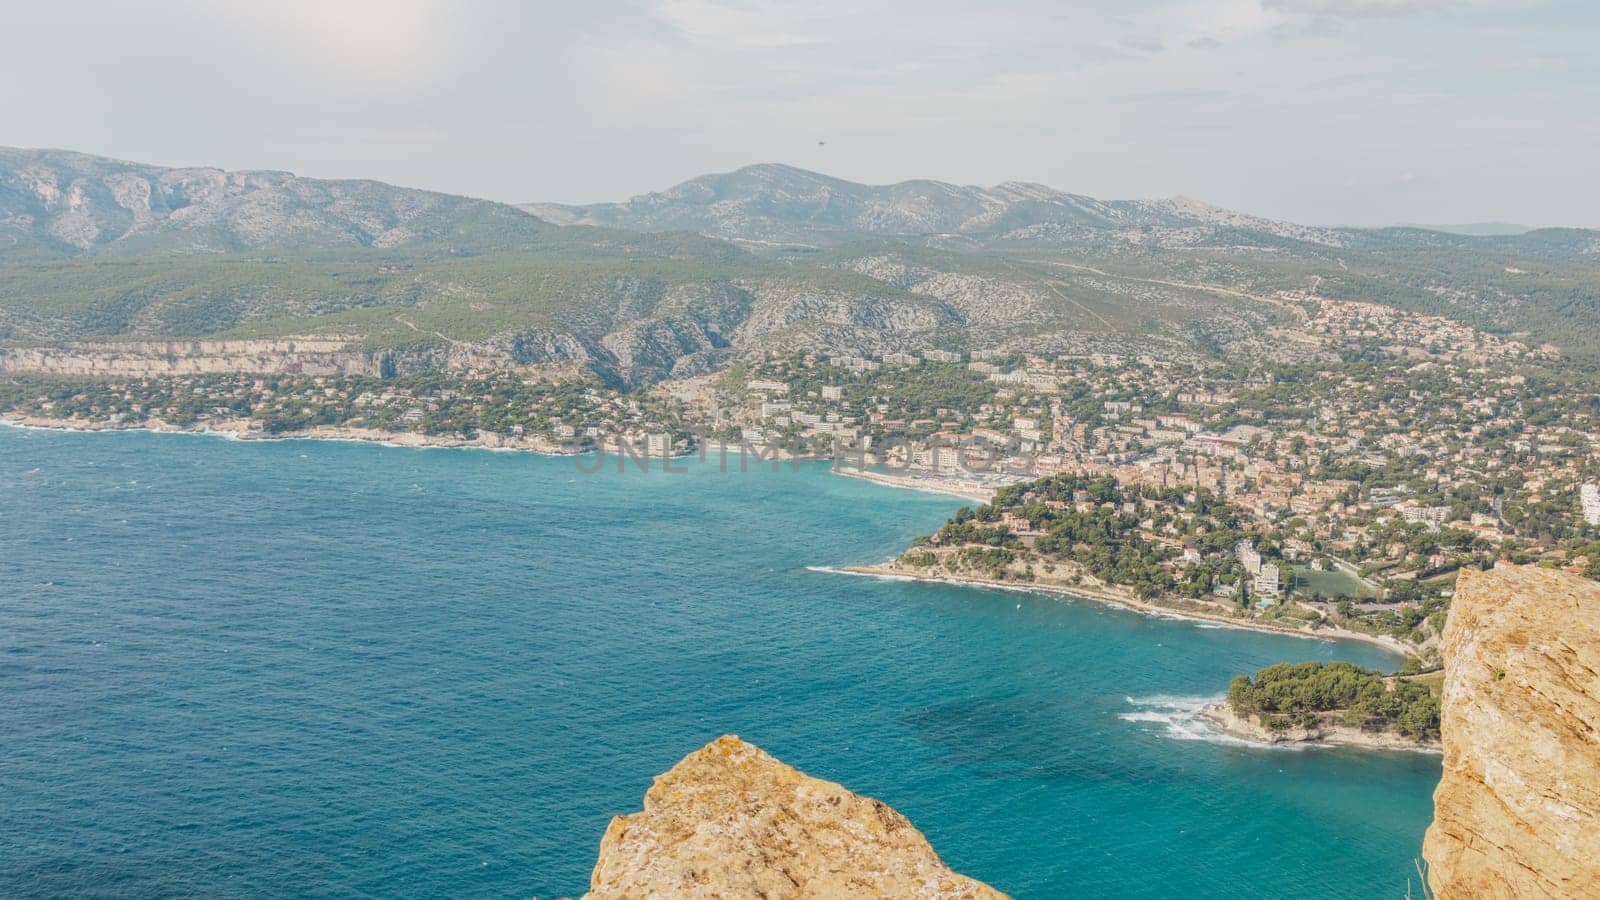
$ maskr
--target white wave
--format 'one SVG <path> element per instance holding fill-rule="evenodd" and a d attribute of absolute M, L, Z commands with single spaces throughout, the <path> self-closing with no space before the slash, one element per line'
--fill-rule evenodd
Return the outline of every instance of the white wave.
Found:
<path fill-rule="evenodd" d="M 1177 710 L 1186 710 L 1198 713 L 1206 706 L 1220 702 L 1225 698 L 1221 696 L 1211 695 L 1204 696 L 1174 695 L 1161 694 L 1144 697 L 1125 697 L 1125 701 L 1131 705 L 1142 708 Z"/>
<path fill-rule="evenodd" d="M 1250 632 L 1258 634 L 1267 633 L 1260 629 L 1251 627 L 1189 617 L 1188 619 L 1195 628 L 1203 630 L 1224 630 L 1246 632 Z M 1295 638 L 1331 643 L 1329 639 L 1320 636 L 1287 631 L 1274 631 L 1273 633 Z"/>
<path fill-rule="evenodd" d="M 909 576 L 891 574 L 853 571 L 842 568 L 826 566 L 805 566 L 806 571 L 869 578 L 884 581 L 905 582 L 918 581 L 919 579 Z"/>
<path fill-rule="evenodd" d="M 1303 743 L 1267 744 L 1247 740 L 1227 734 L 1220 725 L 1201 715 L 1205 708 L 1222 700 L 1220 696 L 1153 695 L 1146 697 L 1126 697 L 1127 704 L 1136 708 L 1131 712 L 1119 714 L 1118 718 L 1126 722 L 1160 727 L 1162 735 L 1172 740 L 1197 741 L 1243 747 L 1297 750 L 1306 749 L 1308 745 Z"/>
<path fill-rule="evenodd" d="M 1060 589 L 1045 587 L 969 581 L 957 578 L 921 577 L 891 573 L 859 571 L 842 568 L 823 566 L 807 566 L 806 570 L 826 573 L 869 578 L 883 581 L 902 582 L 916 582 L 947 585 L 975 590 L 1031 594 L 1037 596 L 1049 596 L 1057 599 L 1064 598 L 1069 600 L 1084 599 Z"/>
<path fill-rule="evenodd" d="M 186 432 L 199 436 L 211 437 L 222 440 L 229 441 L 242 441 L 246 439 L 237 432 L 230 430 L 214 430 L 208 427 L 205 427 L 194 431 Z"/>

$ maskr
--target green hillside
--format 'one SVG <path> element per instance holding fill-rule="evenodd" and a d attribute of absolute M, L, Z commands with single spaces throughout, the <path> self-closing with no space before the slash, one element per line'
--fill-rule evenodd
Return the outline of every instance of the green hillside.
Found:
<path fill-rule="evenodd" d="M 1569 229 L 1474 237 L 1417 229 L 1314 229 L 1241 215 L 1188 200 L 1106 202 L 1019 182 L 978 189 L 922 180 L 875 188 L 774 165 L 700 179 L 629 203 L 539 208 L 566 225 L 554 225 L 513 206 L 361 181 L 320 181 L 283 173 L 161 168 L 66 152 L 0 149 L 0 343 L 41 345 L 89 339 L 323 334 L 377 347 L 498 342 L 587 361 L 621 381 L 648 380 L 770 350 L 914 350 L 925 346 L 1170 355 L 1249 361 L 1291 352 L 1271 332 L 1303 313 L 1279 292 L 1382 303 L 1560 346 L 1577 359 L 1600 358 L 1600 262 L 1595 233 Z"/>

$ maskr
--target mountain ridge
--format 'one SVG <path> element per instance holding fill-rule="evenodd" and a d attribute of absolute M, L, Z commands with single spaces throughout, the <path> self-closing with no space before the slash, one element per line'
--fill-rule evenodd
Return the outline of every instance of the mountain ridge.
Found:
<path fill-rule="evenodd" d="M 621 201 L 578 204 L 523 202 L 516 207 L 558 225 L 582 224 L 645 231 L 691 231 L 748 245 L 785 244 L 827 246 L 867 237 L 923 239 L 960 235 L 992 245 L 1005 243 L 1050 244 L 1053 239 L 1081 240 L 1087 232 L 1127 232 L 1242 231 L 1333 248 L 1411 249 L 1441 247 L 1498 252 L 1535 252 L 1563 257 L 1600 255 L 1600 230 L 1568 227 L 1524 228 L 1477 228 L 1417 225 L 1367 227 L 1307 225 L 1238 211 L 1183 195 L 1151 199 L 1103 200 L 1030 181 L 1010 180 L 986 187 L 921 178 L 877 185 L 859 183 L 781 163 L 759 163 L 720 173 L 711 173 Z"/>
<path fill-rule="evenodd" d="M 369 179 L 313 179 L 276 169 L 227 170 L 205 166 L 165 167 L 58 149 L 0 148 L 0 258 L 55 258 L 103 254 L 202 253 L 420 247 L 447 249 L 464 242 L 478 249 L 513 246 L 539 239 L 550 227 L 535 217 L 505 204 L 392 185 Z"/>
<path fill-rule="evenodd" d="M 574 205 L 533 202 L 518 204 L 518 208 L 558 224 L 586 224 L 647 230 L 693 230 L 728 239 L 756 240 L 828 233 L 915 237 L 950 233 L 995 236 L 1030 225 L 1071 225 L 1096 228 L 1169 227 L 1231 223 L 1299 237 L 1321 236 L 1322 230 L 1252 216 L 1181 196 L 1148 200 L 1103 200 L 1030 181 L 1008 180 L 991 186 L 963 185 L 931 179 L 911 179 L 883 185 L 862 184 L 781 163 L 759 163 L 726 172 L 698 176 L 661 191 L 645 193 L 620 202 Z"/>
<path fill-rule="evenodd" d="M 1275 334 L 1316 298 L 1377 302 L 1600 356 L 1600 232 L 1547 230 L 1511 237 L 1465 237 L 1415 229 L 1314 229 L 1250 216 L 1182 197 L 1140 201 L 1102 201 L 1023 180 L 976 188 L 923 179 L 875 188 L 785 165 L 766 164 L 705 176 L 623 203 L 584 207 L 532 206 L 554 222 L 509 205 L 360 180 L 312 180 L 281 171 L 149 166 L 69 151 L 0 149 L 0 344 L 37 347 L 84 340 L 236 339 L 339 336 L 365 349 L 424 348 L 418 359 L 477 359 L 484 347 L 519 364 L 578 363 L 626 386 L 708 371 L 753 353 L 788 350 L 893 352 L 923 349 L 1145 353 L 1229 361 L 1293 356 L 1298 350 Z"/>

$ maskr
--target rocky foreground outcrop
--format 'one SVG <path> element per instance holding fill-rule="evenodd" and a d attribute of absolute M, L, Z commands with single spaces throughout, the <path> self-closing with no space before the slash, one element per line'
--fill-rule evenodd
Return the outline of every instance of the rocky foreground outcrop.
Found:
<path fill-rule="evenodd" d="M 1438 898 L 1600 898 L 1600 583 L 1556 571 L 1529 567 L 1501 567 L 1490 572 L 1462 571 L 1443 638 L 1445 673 L 1442 707 L 1444 773 L 1435 795 L 1435 817 L 1423 843 L 1431 885 Z"/>
<path fill-rule="evenodd" d="M 713 741 L 658 777 L 645 796 L 643 812 L 614 818 L 604 835 L 587 898 L 828 898 L 839 897 L 1000 898 L 1006 895 L 949 869 L 910 821 L 881 802 L 856 795 L 840 785 L 807 776 L 731 734 Z"/>

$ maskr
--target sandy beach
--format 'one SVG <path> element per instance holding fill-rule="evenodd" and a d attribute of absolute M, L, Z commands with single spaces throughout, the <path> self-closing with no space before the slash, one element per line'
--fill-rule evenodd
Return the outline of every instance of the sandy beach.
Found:
<path fill-rule="evenodd" d="M 870 481 L 880 484 L 907 489 L 953 496 L 982 503 L 989 503 L 1000 484 L 991 484 L 968 479 L 961 479 L 931 475 L 883 473 L 848 465 L 838 465 L 831 470 L 836 474 Z"/>
<path fill-rule="evenodd" d="M 1351 640 L 1369 643 L 1411 658 L 1419 657 L 1417 650 L 1389 636 L 1368 634 L 1331 626 L 1309 629 L 1183 607 L 1170 606 L 1159 602 L 1141 600 L 1128 591 L 1111 585 L 1059 585 L 1035 582 L 1003 581 L 972 576 L 930 576 L 892 563 L 844 567 L 834 570 L 842 573 L 940 583 L 1019 590 L 1094 600 L 1158 617 L 1183 619 L 1320 640 Z"/>

